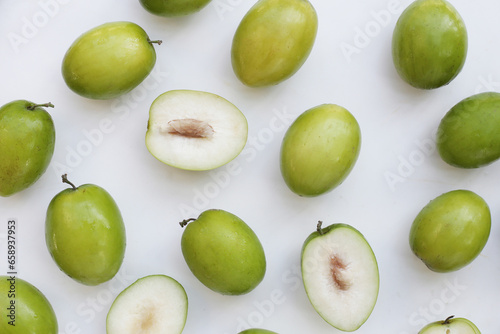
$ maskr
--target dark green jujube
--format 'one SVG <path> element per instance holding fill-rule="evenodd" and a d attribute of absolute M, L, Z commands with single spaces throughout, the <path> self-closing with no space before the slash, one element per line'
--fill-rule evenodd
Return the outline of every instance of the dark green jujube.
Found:
<path fill-rule="evenodd" d="M 52 257 L 60 269 L 77 282 L 91 286 L 103 283 L 113 278 L 121 266 L 124 256 L 126 244 L 126 234 L 122 216 L 116 202 L 106 190 L 94 184 L 86 184 L 76 187 L 68 181 L 65 174 L 62 181 L 69 183 L 72 187 L 64 190 L 57 194 L 51 201 L 47 210 L 45 230 L 46 245 Z"/>
<path fill-rule="evenodd" d="M 487 92 L 471 96 L 461 101 L 454 106 L 449 111 L 442 119 L 439 126 L 437 134 L 437 146 L 439 154 L 444 161 L 452 166 L 464 168 L 478 168 L 492 163 L 500 158 L 500 93 L 492 92 Z"/>
<path fill-rule="evenodd" d="M 5 334 L 58 334 L 58 323 L 56 315 L 52 306 L 44 294 L 36 287 L 30 283 L 18 277 L 10 276 L 0 276 L 0 304 L 2 308 L 1 314 L 2 318 L 0 322 L 0 333 Z"/>
<path fill-rule="evenodd" d="M 189 268 L 196 278 L 207 287 L 212 290 L 225 295 L 240 295 L 248 293 L 258 286 L 264 277 L 266 269 L 266 260 L 263 247 L 254 231 L 241 219 L 233 214 L 223 210 L 211 209 L 201 213 L 197 219 L 188 219 L 182 222 L 180 226 L 186 226 L 181 239 L 181 247 L 184 258 Z"/>
<path fill-rule="evenodd" d="M 173 17 L 189 15 L 199 11 L 205 7 L 209 4 L 211 0 L 139 0 L 140 4 L 149 12 L 155 15 L 166 17 Z"/>
<path fill-rule="evenodd" d="M 459 270 L 473 261 L 480 253 L 486 244 L 490 234 L 491 226 L 491 215 L 489 207 L 482 197 L 471 191 L 462 189 L 448 192 L 437 197 L 428 203 L 417 215 L 411 227 L 409 239 L 410 247 L 414 254 L 423 261 L 428 268 L 436 272 L 449 272 Z"/>
<path fill-rule="evenodd" d="M 53 107 L 52 103 L 40 105 L 24 100 L 17 100 L 6 104 L 0 108 L 0 196 L 7 197 L 26 189 L 36 182 L 45 172 L 52 158 L 55 144 L 55 127 L 51 116 L 41 107 Z"/>
<path fill-rule="evenodd" d="M 407 7 L 398 20 L 393 33 L 392 44 L 392 54 L 395 67 L 400 77 L 414 87 L 422 89 L 434 89 L 448 84 L 459 74 L 463 67 L 467 56 L 468 40 L 466 27 L 464 21 L 454 7 L 448 2 L 444 0 L 417 0 Z"/>

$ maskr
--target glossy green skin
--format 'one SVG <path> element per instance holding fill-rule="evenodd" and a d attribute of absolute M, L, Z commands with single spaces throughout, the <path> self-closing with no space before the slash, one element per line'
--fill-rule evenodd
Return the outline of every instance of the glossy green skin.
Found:
<path fill-rule="evenodd" d="M 0 321 L 0 333 L 5 334 L 58 334 L 58 324 L 56 316 L 50 303 L 40 290 L 28 282 L 17 277 L 15 279 L 15 288 L 11 290 L 11 282 L 9 282 L 9 276 L 0 276 L 0 305 L 2 305 L 2 321 Z M 7 316 L 11 311 L 6 309 L 11 306 L 11 301 L 15 301 L 15 326 L 9 325 L 8 322 L 14 320 Z M 15 296 L 9 297 L 13 290 L 15 290 Z"/>
<path fill-rule="evenodd" d="M 440 123 L 437 134 L 437 145 L 438 151 L 442 159 L 449 164 L 456 167 L 467 168 L 477 168 L 490 164 L 500 158 L 500 93 L 492 92 L 488 92 L 471 96 L 463 100 L 454 106 L 443 118 Z"/>
<path fill-rule="evenodd" d="M 289 78 L 298 71 L 308 57 L 312 49 L 316 36 L 318 24 L 316 12 L 312 5 L 306 0 L 259 0 L 247 13 L 240 23 L 233 38 L 231 54 L 232 64 L 234 72 L 240 81 L 246 85 L 252 87 L 275 85 Z"/>
<path fill-rule="evenodd" d="M 248 329 L 241 332 L 238 334 L 278 334 L 278 333 L 271 331 L 263 329 L 258 329 L 254 328 L 252 329 Z"/>
<path fill-rule="evenodd" d="M 351 171 L 358 157 L 361 144 L 361 134 L 359 126 L 353 115 L 343 107 L 331 104 L 324 104 L 308 110 L 299 116 L 288 129 L 284 137 L 281 148 L 280 159 L 281 173 L 288 187 L 295 193 L 301 196 L 311 197 L 326 193 L 332 190 L 344 181 Z"/>
<path fill-rule="evenodd" d="M 451 4 L 444 0 L 416 0 L 401 15 L 393 32 L 392 45 L 393 62 L 398 73 L 402 79 L 414 87 L 422 89 L 434 89 L 450 83 L 460 72 L 466 60 L 468 44 L 467 30 L 463 21 L 459 14 Z"/>
<path fill-rule="evenodd" d="M 115 98 L 130 91 L 141 83 L 151 72 L 156 62 L 156 54 L 154 48 L 149 41 L 148 35 L 141 27 L 134 23 L 128 22 L 111 22 L 96 27 L 86 32 L 76 39 L 65 54 L 62 65 L 62 75 L 68 87 L 76 93 L 86 98 L 103 100 Z"/>
<path fill-rule="evenodd" d="M 55 196 L 50 203 L 47 212 L 45 234 L 47 247 L 54 260 L 62 271 L 75 280 L 86 285 L 97 285 L 112 279 L 118 271 L 122 263 L 125 251 L 126 241 L 125 227 L 118 207 L 108 192 L 96 185 L 86 184 L 75 189 L 71 188 L 64 190 Z"/>
<path fill-rule="evenodd" d="M 412 224 L 409 237 L 410 247 L 416 256 L 424 262 L 429 269 L 438 272 L 449 272 L 459 270 L 473 261 L 480 253 L 484 247 L 489 237 L 491 226 L 491 214 L 487 204 L 479 195 L 467 190 L 454 190 L 441 195 L 428 203 L 419 213 Z"/>
<path fill-rule="evenodd" d="M 238 217 L 224 210 L 206 210 L 196 220 L 189 223 L 185 228 L 181 241 L 181 249 L 186 262 L 193 274 L 207 287 L 212 290 L 225 295 L 241 295 L 250 292 L 263 280 L 266 269 L 266 261 L 263 248 L 258 238 L 251 228 Z"/>
<path fill-rule="evenodd" d="M 23 100 L 17 100 L 6 104 L 0 108 L 0 196 L 9 196 L 29 187 L 37 181 L 45 172 L 53 156 L 55 141 L 55 129 L 53 121 L 50 115 L 42 107 L 37 107 L 33 110 L 28 110 L 27 107 L 35 104 L 31 102 Z"/>
<path fill-rule="evenodd" d="M 481 333 L 474 323 L 467 319 L 463 318 L 453 318 L 448 320 L 442 321 L 438 321 L 431 323 L 427 325 L 418 332 L 418 334 L 436 334 L 447 333 L 446 330 L 450 330 L 450 333 L 454 333 L 453 328 L 459 324 L 463 326 L 470 326 L 470 331 L 466 334 L 481 334 Z"/>
<path fill-rule="evenodd" d="M 209 4 L 211 0 L 139 0 L 140 4 L 149 12 L 156 15 L 166 17 L 172 17 L 189 15 L 199 11 Z"/>

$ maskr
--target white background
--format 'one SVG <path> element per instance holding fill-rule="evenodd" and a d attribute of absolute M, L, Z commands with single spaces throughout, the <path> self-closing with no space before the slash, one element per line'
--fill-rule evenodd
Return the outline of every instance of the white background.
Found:
<path fill-rule="evenodd" d="M 235 334 L 248 326 L 265 328 L 280 333 L 339 333 L 319 317 L 310 304 L 302 286 L 299 269 L 300 251 L 303 241 L 315 228 L 317 220 L 348 223 L 359 229 L 369 241 L 378 259 L 381 280 L 379 298 L 373 313 L 357 333 L 415 333 L 428 322 L 443 319 L 452 314 L 472 320 L 484 334 L 498 332 L 500 257 L 498 178 L 499 163 L 475 170 L 462 170 L 448 166 L 439 157 L 433 143 L 438 122 L 454 104 L 475 93 L 500 89 L 498 1 L 452 1 L 468 26 L 469 44 L 468 58 L 460 75 L 449 85 L 432 91 L 420 91 L 409 86 L 396 75 L 391 58 L 391 35 L 399 14 L 409 5 L 410 0 L 331 1 L 311 0 L 318 13 L 319 28 L 315 46 L 303 67 L 291 79 L 276 86 L 259 89 L 246 88 L 235 77 L 230 64 L 230 46 L 235 29 L 254 1 L 234 0 L 215 0 L 200 12 L 184 18 L 170 19 L 152 16 L 133 0 L 3 0 L 0 4 L 0 105 L 18 99 L 54 103 L 51 113 L 56 126 L 56 145 L 52 163 L 38 182 L 27 190 L 0 201 L 0 245 L 4 254 L 8 218 L 18 219 L 18 275 L 38 287 L 52 303 L 58 318 L 60 333 L 105 333 L 105 316 L 116 294 L 142 276 L 160 273 L 176 278 L 185 288 L 189 298 L 189 313 L 184 333 Z M 188 172 L 165 166 L 148 153 L 144 142 L 149 106 L 158 95 L 172 89 L 196 89 L 219 94 L 237 106 L 249 120 L 249 140 L 244 151 L 233 163 L 210 172 Z M 60 272 L 47 251 L 44 236 L 45 213 L 51 198 L 66 187 L 59 179 L 64 171 L 75 184 L 94 183 L 108 190 L 121 208 L 127 231 L 127 250 L 121 270 L 112 281 L 93 288 L 81 285 Z M 359 160 L 346 181 L 332 192 L 316 198 L 299 198 L 286 187 L 279 172 L 279 150 L 285 130 L 301 112 L 323 103 L 336 103 L 350 110 L 360 123 L 363 140 Z M 122 98 L 109 101 L 91 101 L 68 90 L 59 71 L 66 48 L 82 33 L 104 22 L 130 20 L 145 28 L 151 38 L 165 41 L 157 48 L 157 62 L 152 74 L 143 84 Z M 186 266 L 179 247 L 182 231 L 177 222 L 211 208 L 225 209 L 239 216 L 253 228 L 265 248 L 268 265 L 265 279 L 255 290 L 244 296 L 222 296 L 201 285 Z M 493 218 L 490 238 L 480 257 L 464 269 L 448 274 L 431 273 L 410 251 L 407 234 L 414 217 L 427 202 L 445 192 L 459 188 L 475 191 L 489 203 Z M 6 273 L 6 255 L 0 255 L 1 275 Z"/>

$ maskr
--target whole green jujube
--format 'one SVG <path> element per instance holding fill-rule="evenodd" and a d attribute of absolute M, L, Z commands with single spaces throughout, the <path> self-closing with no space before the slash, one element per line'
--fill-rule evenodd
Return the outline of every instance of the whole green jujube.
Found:
<path fill-rule="evenodd" d="M 491 226 L 491 214 L 487 203 L 477 194 L 468 190 L 455 190 L 443 194 L 429 202 L 418 214 L 412 224 L 409 237 L 410 247 L 415 255 L 422 260 L 429 269 L 438 272 L 449 272 L 458 270 L 472 262 L 480 253 L 486 244 L 490 234 Z"/>
<path fill-rule="evenodd" d="M 110 280 L 115 276 L 121 266 L 124 256 L 126 244 L 126 234 L 122 216 L 116 202 L 106 190 L 94 184 L 86 184 L 76 187 L 63 174 L 63 182 L 68 183 L 72 187 L 59 192 L 51 201 L 46 212 L 45 233 L 46 245 L 52 257 L 60 269 L 71 278 L 80 283 L 92 286 L 100 284 Z"/>
<path fill-rule="evenodd" d="M 172 17 L 189 15 L 199 11 L 209 4 L 211 0 L 139 0 L 140 4 L 149 12 L 156 15 L 166 17 Z"/>
<path fill-rule="evenodd" d="M 332 104 L 324 104 L 305 111 L 294 121 L 285 134 L 281 147 L 280 160 L 281 173 L 287 186 L 295 193 L 301 196 L 311 197 L 320 195 L 332 190 L 343 182 L 349 174 L 354 166 L 359 154 L 361 143 L 361 133 L 359 125 L 354 116 L 346 109 L 340 106 Z"/>
<path fill-rule="evenodd" d="M 40 105 L 24 100 L 17 100 L 6 104 L 0 108 L 0 196 L 7 197 L 28 188 L 38 180 L 45 172 L 49 165 L 53 155 L 55 143 L 55 127 L 51 116 L 41 107 L 53 107 L 51 103 Z"/>
<path fill-rule="evenodd" d="M 436 142 L 439 154 L 444 161 L 452 166 L 464 168 L 478 168 L 492 163 L 500 158 L 500 93 L 492 92 L 487 92 L 471 96 L 461 101 L 451 108 L 442 119 L 439 125 Z"/>
<path fill-rule="evenodd" d="M 242 295 L 250 292 L 263 280 L 266 269 L 266 260 L 264 250 L 256 234 L 243 220 L 233 214 L 223 210 L 210 209 L 201 213 L 197 219 L 188 219 L 181 222 L 181 226 L 186 226 L 182 235 L 181 244 L 182 253 L 189 268 L 194 275 L 200 282 L 213 291 L 226 295 Z"/>
<path fill-rule="evenodd" d="M 299 70 L 309 56 L 315 41 L 318 24 L 316 11 L 308 0 L 259 0 L 247 13 L 240 23 L 235 33 L 232 43 L 231 55 L 232 65 L 235 74 L 243 84 L 252 87 L 257 87 L 275 85 L 289 78 Z"/>
<path fill-rule="evenodd" d="M 279 334 L 273 331 L 263 329 L 253 328 L 251 329 L 249 329 L 242 331 L 239 333 L 237 334 Z"/>
<path fill-rule="evenodd" d="M 467 56 L 468 40 L 466 26 L 458 11 L 448 2 L 444 0 L 417 0 L 410 4 L 404 11 L 398 20 L 393 33 L 392 42 L 392 53 L 394 65 L 400 77 L 414 87 L 422 89 L 434 89 L 448 84 L 459 74 L 463 67 Z"/>
<path fill-rule="evenodd" d="M 156 53 L 152 43 L 161 43 L 161 41 L 151 41 L 145 31 L 135 23 L 123 21 L 106 23 L 89 30 L 76 39 L 64 55 L 62 66 L 62 73 L 64 80 L 70 89 L 81 96 L 92 99 L 105 100 L 115 98 L 130 91 L 139 85 L 151 73 L 156 61 Z"/>
<path fill-rule="evenodd" d="M 30 283 L 20 278 L 11 276 L 0 276 L 0 304 L 2 307 L 2 319 L 0 322 L 0 333 L 5 334 L 58 334 L 58 323 L 56 315 L 50 303 L 44 294 L 38 289 Z"/>

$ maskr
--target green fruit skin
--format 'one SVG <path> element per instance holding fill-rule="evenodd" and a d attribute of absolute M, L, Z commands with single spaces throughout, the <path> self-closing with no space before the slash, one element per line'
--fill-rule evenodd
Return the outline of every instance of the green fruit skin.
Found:
<path fill-rule="evenodd" d="M 50 203 L 47 211 L 45 235 L 48 249 L 54 260 L 61 270 L 76 281 L 86 285 L 97 285 L 107 281 L 114 277 L 121 265 L 124 257 L 126 242 L 125 228 L 121 214 L 117 205 L 108 192 L 99 186 L 86 184 L 75 189 L 71 188 L 64 190 L 55 196 Z"/>
<path fill-rule="evenodd" d="M 430 270 L 437 272 L 449 272 L 458 270 L 472 262 L 480 253 L 484 247 L 489 237 L 491 226 L 491 215 L 487 203 L 479 196 L 471 191 L 465 190 L 454 190 L 441 195 L 428 203 L 419 213 L 411 226 L 409 239 L 411 248 L 415 255 L 423 261 Z"/>
<path fill-rule="evenodd" d="M 226 211 L 213 209 L 205 211 L 194 221 L 187 225 L 182 235 L 181 244 L 182 253 L 189 268 L 192 272 L 205 286 L 214 291 L 226 295 L 241 295 L 250 292 L 263 280 L 266 269 L 266 261 L 263 248 L 258 238 L 251 228 L 238 217 Z"/>
<path fill-rule="evenodd" d="M 422 89 L 434 89 L 448 84 L 459 74 L 463 67 L 467 56 L 468 40 L 466 27 L 460 15 L 452 5 L 444 0 L 416 0 L 401 15 L 393 32 L 392 45 L 393 62 L 398 73 L 402 79 L 414 87 Z"/>
<path fill-rule="evenodd" d="M 289 78 L 300 69 L 308 57 L 315 41 L 318 24 L 316 11 L 307 0 L 259 0 L 247 13 L 239 24 L 233 39 L 231 53 L 232 66 L 235 74 L 242 83 L 251 87 L 257 87 L 275 85 Z"/>
<path fill-rule="evenodd" d="M 58 334 L 58 324 L 56 315 L 50 303 L 40 290 L 25 280 L 15 277 L 14 289 L 11 289 L 10 276 L 0 276 L 0 305 L 2 305 L 2 321 L 0 321 L 0 333 L 5 334 Z M 13 319 L 9 318 L 10 311 L 6 310 L 11 305 L 11 301 L 15 301 L 15 326 L 9 324 Z M 13 296 L 11 291 L 15 291 Z"/>
<path fill-rule="evenodd" d="M 500 158 L 500 93 L 492 92 L 487 92 L 474 95 L 463 100 L 457 104 L 445 115 L 441 121 L 438 129 L 436 142 L 439 154 L 445 162 L 453 166 L 463 168 L 477 168 L 490 164 Z"/>
<path fill-rule="evenodd" d="M 156 54 L 145 31 L 135 23 L 127 22 L 110 22 L 91 29 L 77 38 L 67 51 L 64 57 L 62 65 L 62 75 L 68 87 L 76 93 L 86 98 L 102 100 L 111 99 L 127 93 L 140 84 L 151 72 L 156 62 Z"/>
<path fill-rule="evenodd" d="M 212 0 L 139 0 L 140 4 L 149 12 L 156 15 L 166 17 L 172 17 L 189 15 L 199 11 L 209 4 Z"/>
<path fill-rule="evenodd" d="M 443 321 L 438 321 L 430 323 L 421 329 L 417 334 L 425 334 L 432 331 L 436 333 L 449 333 L 443 329 L 448 329 L 452 330 L 455 322 L 455 325 L 460 322 L 470 327 L 470 334 L 482 334 L 479 330 L 476 325 L 469 320 L 464 318 L 454 318 L 449 320 Z M 449 332 L 453 334 L 453 331 Z"/>
<path fill-rule="evenodd" d="M 28 110 L 27 107 L 36 105 L 34 103 L 23 100 L 18 100 L 6 104 L 0 108 L 0 196 L 6 197 L 14 194 L 29 187 L 37 181 L 45 172 L 53 156 L 55 141 L 55 127 L 51 116 L 42 107 L 37 107 L 33 110 Z"/>
<path fill-rule="evenodd" d="M 271 331 L 263 329 L 258 329 L 254 328 L 252 329 L 248 329 L 241 332 L 238 334 L 278 334 L 278 333 Z"/>
<path fill-rule="evenodd" d="M 308 110 L 300 115 L 287 130 L 282 143 L 280 157 L 281 173 L 288 187 L 296 194 L 307 197 L 317 196 L 329 192 L 344 181 L 351 171 L 359 155 L 361 143 L 361 134 L 359 126 L 353 115 L 343 107 L 331 104 L 324 104 Z"/>

